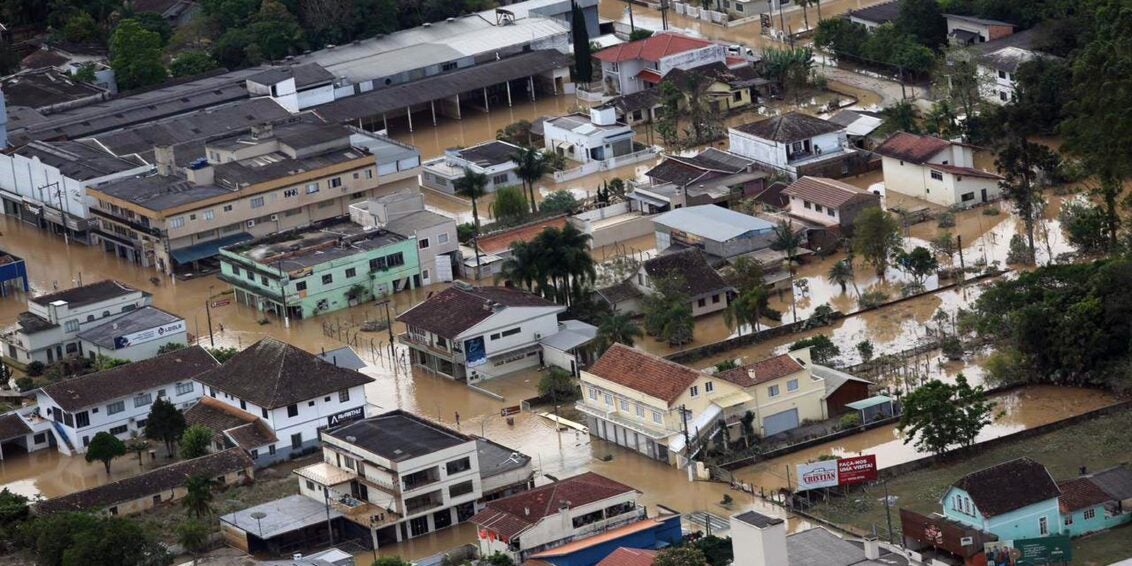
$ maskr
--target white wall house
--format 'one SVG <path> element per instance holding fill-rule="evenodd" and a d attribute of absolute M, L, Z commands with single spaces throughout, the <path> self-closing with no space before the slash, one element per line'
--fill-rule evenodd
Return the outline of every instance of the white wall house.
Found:
<path fill-rule="evenodd" d="M 457 182 L 464 177 L 465 169 L 484 175 L 488 180 L 483 190 L 490 194 L 503 187 L 522 185 L 522 181 L 516 172 L 517 166 L 516 157 L 522 148 L 497 139 L 465 148 L 446 149 L 444 155 L 424 162 L 420 177 L 421 185 L 450 194 L 455 194 Z"/>
<path fill-rule="evenodd" d="M 177 316 L 152 306 L 147 306 L 129 312 L 121 317 L 79 334 L 81 351 L 93 361 L 100 355 L 134 362 L 158 356 L 162 347 L 172 344 L 188 346 L 187 324 L 185 320 Z"/>
<path fill-rule="evenodd" d="M 583 164 L 593 161 L 607 161 L 617 157 L 628 155 L 634 152 L 633 140 L 635 133 L 630 126 L 616 121 L 616 112 L 614 106 L 604 106 L 590 109 L 589 117 L 583 114 L 571 114 L 547 119 L 544 123 L 544 139 L 545 149 L 553 151 L 566 158 Z"/>
<path fill-rule="evenodd" d="M 204 386 L 203 394 L 223 403 L 260 418 L 278 439 L 278 443 L 267 446 L 268 454 L 258 454 L 257 463 L 264 465 L 316 449 L 319 445 L 318 431 L 323 428 L 336 426 L 366 417 L 367 404 L 364 388 L 372 379 L 356 371 L 338 367 L 298 348 L 272 338 L 265 338 L 237 354 L 220 367 L 197 376 L 196 380 Z"/>
<path fill-rule="evenodd" d="M 137 309 L 150 305 L 152 298 L 149 294 L 112 279 L 98 282 L 29 299 L 27 312 L 20 313 L 16 323 L 0 333 L 1 356 L 7 361 L 21 367 L 35 361 L 47 364 L 69 357 L 85 355 L 78 335 L 113 321 Z"/>
<path fill-rule="evenodd" d="M 647 38 L 611 47 L 597 52 L 593 57 L 601 63 L 602 86 L 605 93 L 611 95 L 631 94 L 655 86 L 670 70 L 678 68 L 686 69 L 716 62 L 725 62 L 728 47 L 702 39 L 690 37 L 675 33 L 659 33 Z"/>
<path fill-rule="evenodd" d="M 900 132 L 891 136 L 874 151 L 881 155 L 886 194 L 892 192 L 914 197 L 942 206 L 948 207 L 957 205 L 967 207 L 997 199 L 1001 194 L 1000 182 L 1003 178 L 995 173 L 974 168 L 974 148 L 969 145 L 950 141 L 931 136 Z"/>
<path fill-rule="evenodd" d="M 424 199 L 419 189 L 403 189 L 393 193 L 351 205 L 350 210 L 351 219 L 357 224 L 379 228 L 409 238 L 415 238 L 420 269 L 420 281 L 417 286 L 454 280 L 454 267 L 460 261 L 459 242 L 457 236 L 457 225 L 455 219 L 425 209 Z"/>
<path fill-rule="evenodd" d="M 186 409 L 198 400 L 202 393 L 201 387 L 193 381 L 196 376 L 220 365 L 209 353 L 199 346 L 193 346 L 141 361 L 51 384 L 35 391 L 40 418 L 51 422 L 58 449 L 65 454 L 84 453 L 91 439 L 99 432 L 108 432 L 123 440 L 128 439 L 132 433 L 142 434 L 154 400 L 164 397 L 180 409 Z"/>
<path fill-rule="evenodd" d="M 1017 79 L 1016 74 L 1020 66 L 1035 59 L 1048 56 L 1031 50 L 1013 46 L 1008 46 L 985 54 L 978 59 L 977 71 L 981 78 L 979 87 L 981 97 L 988 102 L 1000 105 L 1005 105 L 1014 99 Z"/>
<path fill-rule="evenodd" d="M 830 177 L 840 177 L 850 173 L 849 157 L 856 154 L 849 144 L 845 127 L 823 119 L 795 112 L 790 112 L 775 117 L 730 128 L 728 133 L 731 152 L 755 160 L 765 167 L 789 175 L 792 180 L 802 175 L 820 175 Z"/>

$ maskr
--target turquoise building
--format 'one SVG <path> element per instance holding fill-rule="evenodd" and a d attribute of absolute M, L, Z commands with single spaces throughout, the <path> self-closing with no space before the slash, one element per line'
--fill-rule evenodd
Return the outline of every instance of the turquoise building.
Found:
<path fill-rule="evenodd" d="M 232 285 L 238 302 L 278 316 L 283 313 L 291 319 L 300 319 L 335 311 L 421 285 L 416 239 L 377 229 L 368 229 L 348 221 L 338 220 L 306 229 L 277 234 L 220 249 L 220 279 Z"/>

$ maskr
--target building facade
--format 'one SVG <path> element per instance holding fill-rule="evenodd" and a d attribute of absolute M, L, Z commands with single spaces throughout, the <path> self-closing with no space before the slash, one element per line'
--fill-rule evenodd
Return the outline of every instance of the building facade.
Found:
<path fill-rule="evenodd" d="M 522 148 L 497 139 L 465 148 L 446 149 L 444 156 L 429 160 L 423 164 L 420 179 L 422 186 L 450 194 L 456 194 L 456 185 L 465 175 L 465 169 L 487 176 L 487 183 L 483 189 L 487 193 L 493 193 L 500 188 L 521 185 L 523 182 L 516 172 L 517 166 L 516 157 Z"/>
<path fill-rule="evenodd" d="M 818 177 L 802 177 L 783 190 L 782 194 L 789 198 L 789 213 L 803 220 L 823 226 L 835 226 L 846 232 L 851 228 L 856 218 L 864 209 L 880 207 L 880 196 L 837 180 Z"/>
<path fill-rule="evenodd" d="M 998 199 L 1002 191 L 1000 186 L 1001 176 L 974 167 L 974 146 L 946 140 L 932 136 L 899 132 L 891 136 L 874 150 L 882 156 L 882 162 L 885 191 L 911 196 L 945 207 L 957 206 L 968 207 Z"/>
<path fill-rule="evenodd" d="M 839 178 L 853 173 L 859 165 L 855 161 L 856 153 L 849 144 L 846 129 L 842 126 L 823 119 L 795 112 L 785 114 L 760 121 L 729 128 L 728 133 L 731 152 L 756 160 L 765 168 L 788 175 L 792 179 L 805 175 Z"/>
<path fill-rule="evenodd" d="M 383 229 L 406 238 L 415 239 L 421 280 L 415 286 L 452 281 L 455 277 L 461 258 L 456 219 L 425 209 L 424 199 L 420 190 L 405 189 L 350 206 L 351 220 L 363 226 Z"/>
<path fill-rule="evenodd" d="M 571 114 L 547 119 L 544 123 L 544 142 L 546 150 L 555 152 L 568 159 L 585 164 L 594 161 L 605 161 L 634 153 L 634 130 L 626 124 L 616 121 L 615 108 L 612 106 L 592 107 L 588 116 L 581 114 Z"/>
<path fill-rule="evenodd" d="M 132 311 L 113 321 L 83 332 L 78 335 L 80 342 L 80 351 L 93 361 L 102 356 L 134 362 L 151 358 L 160 354 L 162 349 L 188 346 L 188 334 L 186 321 L 180 317 L 152 306 L 147 306 Z"/>
<path fill-rule="evenodd" d="M 601 63 L 602 86 L 605 94 L 612 96 L 631 94 L 656 86 L 672 70 L 678 68 L 689 68 L 717 62 L 724 62 L 727 56 L 726 46 L 701 39 L 667 32 L 655 34 L 650 37 L 601 50 L 594 54 L 594 58 Z"/>

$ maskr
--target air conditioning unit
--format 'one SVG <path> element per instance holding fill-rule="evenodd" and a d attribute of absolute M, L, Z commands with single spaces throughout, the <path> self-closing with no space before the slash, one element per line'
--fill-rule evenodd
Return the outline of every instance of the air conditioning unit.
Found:
<path fill-rule="evenodd" d="M 279 219 L 279 215 L 277 214 L 274 214 L 270 215 L 270 220 L 273 221 L 278 221 Z"/>
<path fill-rule="evenodd" d="M 249 228 L 253 227 L 256 225 L 256 221 L 254 219 L 252 220 L 247 220 L 246 222 L 246 226 Z"/>
<path fill-rule="evenodd" d="M 534 338 L 535 340 L 539 340 L 542 338 L 542 334 L 540 333 L 534 333 Z"/>

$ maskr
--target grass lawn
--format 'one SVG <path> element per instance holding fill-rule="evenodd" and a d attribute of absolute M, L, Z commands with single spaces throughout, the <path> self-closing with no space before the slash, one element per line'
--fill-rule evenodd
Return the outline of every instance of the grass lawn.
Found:
<path fill-rule="evenodd" d="M 1128 454 L 1132 452 L 1132 410 L 1079 423 L 1042 435 L 995 447 L 926 469 L 905 474 L 887 481 L 889 494 L 897 498 L 892 512 L 893 530 L 900 533 L 898 508 L 904 507 L 926 514 L 940 510 L 939 499 L 950 485 L 965 474 L 1022 456 L 1028 456 L 1045 465 L 1057 480 L 1077 476 L 1079 466 L 1085 465 L 1091 470 L 1099 470 L 1128 461 Z M 887 530 L 882 486 L 874 486 L 869 488 L 815 507 L 810 511 L 815 515 L 862 534 L 875 530 L 882 534 Z M 1080 549 L 1081 561 L 1076 554 L 1073 563 L 1105 565 L 1132 556 L 1132 528 L 1125 527 L 1115 531 L 1083 539 L 1074 545 L 1075 552 Z"/>

